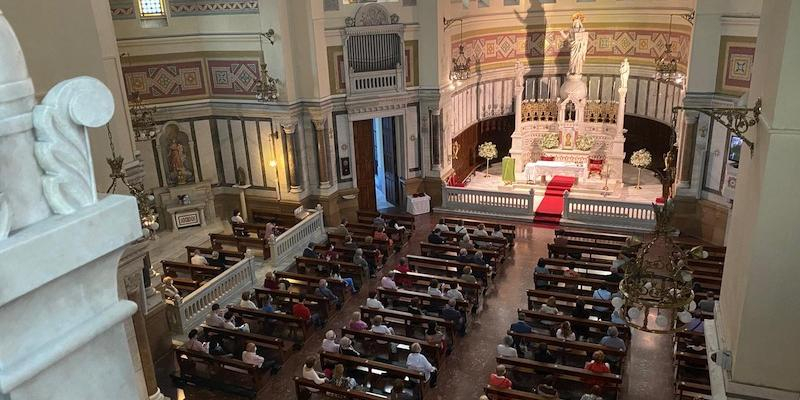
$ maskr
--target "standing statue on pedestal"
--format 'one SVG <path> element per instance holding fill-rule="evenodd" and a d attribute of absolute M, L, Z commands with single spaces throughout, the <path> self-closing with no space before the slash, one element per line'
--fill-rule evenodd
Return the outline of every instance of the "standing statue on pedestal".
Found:
<path fill-rule="evenodd" d="M 588 34 L 583 26 L 584 15 L 579 12 L 572 15 L 572 28 L 570 32 L 564 31 L 560 31 L 561 37 L 570 42 L 570 58 L 568 75 L 581 75 L 588 47 Z"/>
<path fill-rule="evenodd" d="M 630 71 L 630 66 L 627 58 L 625 58 L 621 64 L 620 67 L 620 88 L 625 89 L 627 89 L 627 82 L 629 77 Z"/>

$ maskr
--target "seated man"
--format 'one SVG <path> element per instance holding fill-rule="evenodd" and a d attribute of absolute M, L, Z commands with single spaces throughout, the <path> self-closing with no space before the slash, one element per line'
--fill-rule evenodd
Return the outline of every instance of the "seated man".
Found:
<path fill-rule="evenodd" d="M 626 345 L 624 341 L 619 337 L 619 332 L 617 328 L 612 326 L 607 329 L 607 335 L 601 339 L 600 344 L 609 347 L 617 349 L 622 351 L 626 351 Z M 609 355 L 605 357 L 616 369 L 620 360 L 618 356 Z"/>
<path fill-rule="evenodd" d="M 211 257 L 208 261 L 208 265 L 219 267 L 224 269 L 226 268 L 225 255 L 216 250 L 215 250 L 213 251 L 212 252 Z"/>
<path fill-rule="evenodd" d="M 333 304 L 334 304 L 337 310 L 341 308 L 342 304 L 341 299 L 332 292 L 328 287 L 327 279 L 320 279 L 318 288 L 315 291 L 315 295 L 319 296 L 324 297 Z"/>
<path fill-rule="evenodd" d="M 715 301 L 716 301 L 714 292 L 706 292 L 706 299 L 700 300 L 697 304 L 697 308 L 705 312 L 713 313 L 714 309 Z"/>
<path fill-rule="evenodd" d="M 442 310 L 441 313 L 441 317 L 448 321 L 453 322 L 454 326 L 458 332 L 460 336 L 465 336 L 466 332 L 466 328 L 465 319 L 460 311 L 456 307 L 457 303 L 455 299 L 450 299 Z"/>
<path fill-rule="evenodd" d="M 309 242 L 307 246 L 304 250 L 303 253 L 303 257 L 310 258 L 319 258 L 318 254 L 314 251 L 314 246 L 315 246 L 313 242 Z"/>
<path fill-rule="evenodd" d="M 216 303 L 212 305 L 211 311 L 209 315 L 205 320 L 205 324 L 212 327 L 220 328 L 224 327 L 225 322 L 224 318 L 219 314 L 223 313 L 219 304 Z"/>
<path fill-rule="evenodd" d="M 319 327 L 324 325 L 324 321 L 320 318 L 319 314 L 312 314 L 306 303 L 307 301 L 305 295 L 301 294 L 297 303 L 292 306 L 292 315 L 301 319 L 307 323 L 312 323 L 314 326 Z"/>
<path fill-rule="evenodd" d="M 202 256 L 199 250 L 194 250 L 193 255 L 191 258 L 191 264 L 204 266 L 208 265 L 208 262 L 204 256 Z"/>
<path fill-rule="evenodd" d="M 279 370 L 279 366 L 276 366 L 276 362 L 273 360 L 266 360 L 261 356 L 257 354 L 257 348 L 255 344 L 249 341 L 246 345 L 245 349 L 242 353 L 242 357 L 241 358 L 244 363 L 255 366 L 262 369 L 271 369 L 271 374 L 275 374 Z"/>
<path fill-rule="evenodd" d="M 534 275 L 541 274 L 550 274 L 549 270 L 546 266 L 544 259 L 540 258 L 537 262 L 537 264 L 534 269 Z M 539 279 L 535 279 L 534 282 L 536 289 L 542 289 L 546 288 L 550 285 L 550 281 Z"/>
<path fill-rule="evenodd" d="M 443 244 L 446 242 L 444 238 L 442 238 L 440 229 L 436 227 L 428 237 L 427 239 L 429 243 L 436 244 Z"/>
<path fill-rule="evenodd" d="M 517 321 L 511 324 L 510 330 L 515 333 L 532 333 L 533 329 L 524 319 L 524 315 L 520 313 Z"/>
<path fill-rule="evenodd" d="M 397 285 L 395 281 L 395 271 L 391 271 L 381 279 L 380 286 L 385 289 L 392 290 L 396 290 L 398 289 Z"/>
<path fill-rule="evenodd" d="M 184 343 L 183 348 L 194 351 L 205 353 L 209 353 L 209 343 L 204 343 L 197 339 L 198 333 L 198 329 L 192 329 L 188 334 L 188 340 Z"/>
<path fill-rule="evenodd" d="M 498 364 L 496 368 L 496 372 L 491 374 L 489 378 L 488 384 L 493 387 L 499 389 L 512 389 L 512 381 L 506 377 L 506 366 L 502 364 Z"/>
<path fill-rule="evenodd" d="M 606 300 L 610 301 L 612 297 L 612 293 L 609 291 L 605 285 L 600 285 L 600 287 L 593 292 L 593 298 L 600 300 Z M 609 307 L 599 306 L 593 306 L 593 309 L 598 312 L 604 313 L 609 311 Z"/>

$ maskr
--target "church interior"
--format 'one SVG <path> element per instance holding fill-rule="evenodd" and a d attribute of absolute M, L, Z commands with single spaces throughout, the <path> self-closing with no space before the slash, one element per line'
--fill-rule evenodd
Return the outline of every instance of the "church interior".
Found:
<path fill-rule="evenodd" d="M 800 1 L 783 0 L 0 0 L 0 322 L 0 399 L 237 400 L 243 399 L 474 400 L 800 400 L 800 209 L 800 185 L 793 173 L 800 171 L 800 79 L 792 78 L 800 64 Z"/>

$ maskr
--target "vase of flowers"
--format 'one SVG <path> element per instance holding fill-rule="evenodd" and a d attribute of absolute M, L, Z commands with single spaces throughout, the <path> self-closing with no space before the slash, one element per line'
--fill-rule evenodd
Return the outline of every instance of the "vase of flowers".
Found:
<path fill-rule="evenodd" d="M 640 149 L 633 153 L 630 159 L 631 164 L 638 169 L 636 189 L 641 189 L 640 183 L 641 169 L 649 167 L 652 162 L 652 157 L 650 153 L 645 149 Z"/>
<path fill-rule="evenodd" d="M 559 145 L 559 134 L 555 132 L 548 132 L 543 135 L 540 144 L 543 149 L 556 149 Z"/>
<path fill-rule="evenodd" d="M 490 160 L 491 160 L 497 157 L 498 153 L 496 145 L 491 142 L 486 142 L 478 146 L 478 155 L 481 157 L 486 159 L 486 167 L 485 176 L 489 177 L 489 172 L 488 174 Z"/>
<path fill-rule="evenodd" d="M 576 141 L 576 146 L 578 150 L 585 151 L 590 151 L 594 144 L 594 139 L 590 136 L 584 134 L 584 135 L 580 136 Z"/>

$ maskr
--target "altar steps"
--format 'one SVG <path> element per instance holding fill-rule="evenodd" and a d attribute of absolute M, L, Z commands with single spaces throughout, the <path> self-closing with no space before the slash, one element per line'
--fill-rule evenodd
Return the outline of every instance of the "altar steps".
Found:
<path fill-rule="evenodd" d="M 534 225 L 549 228 L 557 228 L 561 219 L 563 210 L 563 195 L 564 191 L 570 190 L 575 182 L 575 179 L 571 177 L 555 176 L 548 184 L 544 193 L 544 197 L 536 210 L 534 214 Z"/>

